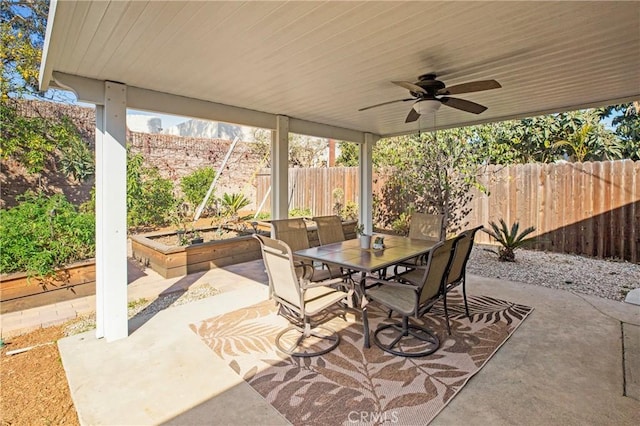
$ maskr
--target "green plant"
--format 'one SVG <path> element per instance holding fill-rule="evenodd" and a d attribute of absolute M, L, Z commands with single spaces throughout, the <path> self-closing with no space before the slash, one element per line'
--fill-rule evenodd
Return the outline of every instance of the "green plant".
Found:
<path fill-rule="evenodd" d="M 231 193 L 233 194 L 224 193 L 221 200 L 223 212 L 225 216 L 237 219 L 238 213 L 240 210 L 250 204 L 250 200 L 242 193 Z"/>
<path fill-rule="evenodd" d="M 335 215 L 341 215 L 344 205 L 343 203 L 344 199 L 344 190 L 341 188 L 335 188 L 332 192 L 332 196 L 334 204 L 333 207 L 333 211 Z"/>
<path fill-rule="evenodd" d="M 129 227 L 156 226 L 165 225 L 169 220 L 173 210 L 177 203 L 173 193 L 173 185 L 170 180 L 161 177 L 158 169 L 144 166 L 142 154 L 134 154 L 129 150 L 128 154 L 127 169 L 127 218 Z"/>
<path fill-rule="evenodd" d="M 0 211 L 0 273 L 23 271 L 30 276 L 48 277 L 54 275 L 56 268 L 72 262 L 92 258 L 95 254 L 95 216 L 91 213 L 81 213 L 61 194 L 50 196 L 29 191 L 22 196 L 19 205 L 10 209 Z"/>
<path fill-rule="evenodd" d="M 358 224 L 354 227 L 354 231 L 358 237 L 359 236 L 365 235 L 364 230 L 364 225 L 362 224 Z"/>
<path fill-rule="evenodd" d="M 180 186 L 186 201 L 192 211 L 194 211 L 204 199 L 209 188 L 215 177 L 215 170 L 211 167 L 202 167 L 183 177 L 180 181 Z M 210 197 L 205 208 L 211 210 L 215 199 Z"/>
<path fill-rule="evenodd" d="M 401 235 L 408 235 L 409 231 L 410 223 L 411 213 L 402 212 L 398 218 L 391 222 L 391 229 Z"/>
<path fill-rule="evenodd" d="M 271 218 L 271 214 L 268 212 L 259 212 L 255 218 L 257 220 L 267 220 Z"/>
<path fill-rule="evenodd" d="M 54 136 L 57 141 L 67 141 L 59 147 L 62 154 L 60 160 L 61 171 L 67 176 L 71 176 L 78 181 L 84 181 L 95 173 L 95 164 L 93 155 L 87 144 L 81 137 L 71 121 L 68 117 L 63 117 L 56 129 Z"/>
<path fill-rule="evenodd" d="M 291 209 L 288 213 L 289 217 L 293 218 L 294 217 L 311 217 L 312 213 L 310 209 L 308 208 L 293 208 L 295 209 Z"/>
<path fill-rule="evenodd" d="M 490 222 L 491 230 L 484 229 L 482 230 L 495 239 L 502 246 L 498 251 L 499 260 L 512 262 L 515 261 L 515 255 L 514 250 L 528 243 L 533 240 L 533 238 L 524 238 L 536 230 L 533 226 L 528 228 L 519 233 L 519 223 L 516 222 L 509 228 L 504 220 L 500 218 L 500 227 L 494 222 Z"/>
<path fill-rule="evenodd" d="M 357 220 L 358 218 L 358 205 L 353 201 L 347 201 L 343 209 L 342 208 L 341 217 L 345 220 Z"/>

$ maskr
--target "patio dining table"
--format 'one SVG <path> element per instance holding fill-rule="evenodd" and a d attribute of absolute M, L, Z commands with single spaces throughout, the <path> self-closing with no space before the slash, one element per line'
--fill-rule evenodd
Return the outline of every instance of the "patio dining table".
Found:
<path fill-rule="evenodd" d="M 400 263 L 427 253 L 438 241 L 420 240 L 394 235 L 386 235 L 380 234 L 384 239 L 384 247 L 380 249 L 361 249 L 359 239 L 353 239 L 315 247 L 299 250 L 293 253 L 297 256 L 319 262 L 334 264 L 349 270 L 355 271 L 360 273 L 359 287 L 355 289 L 359 292 L 359 297 L 363 300 L 366 277 Z M 366 318 L 363 314 L 364 340 L 365 347 L 369 348 L 369 328 Z M 361 303 L 362 310 L 366 310 L 366 303 Z"/>

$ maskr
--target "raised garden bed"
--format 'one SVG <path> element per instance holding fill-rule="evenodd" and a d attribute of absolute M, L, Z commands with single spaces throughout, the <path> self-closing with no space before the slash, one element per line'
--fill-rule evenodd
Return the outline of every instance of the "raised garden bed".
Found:
<path fill-rule="evenodd" d="M 95 294 L 95 259 L 74 263 L 59 271 L 54 277 L 44 280 L 37 277 L 28 277 L 26 273 L 16 273 L 8 274 L 0 276 L 0 313 L 7 313 L 68 300 L 87 295 Z"/>
<path fill-rule="evenodd" d="M 259 243 L 252 235 L 253 231 L 232 234 L 225 229 L 222 233 L 216 228 L 207 228 L 197 230 L 204 239 L 203 243 L 181 246 L 177 245 L 179 240 L 176 232 L 157 232 L 131 236 L 133 257 L 144 265 L 150 267 L 165 278 L 172 278 L 192 273 L 259 259 L 261 255 Z M 346 239 L 355 238 L 355 221 L 343 222 Z M 319 242 L 315 226 L 311 225 L 308 229 L 309 237 L 311 246 L 318 246 Z M 264 223 L 258 228 L 258 232 L 269 236 L 268 223 Z M 223 239 L 219 239 L 220 234 L 225 234 Z"/>
<path fill-rule="evenodd" d="M 252 232 L 240 232 L 225 229 L 221 231 L 216 228 L 205 228 L 197 230 L 205 242 L 196 244 L 179 245 L 179 238 L 176 232 L 157 232 L 131 236 L 133 258 L 152 269 L 167 279 L 192 273 L 249 261 L 259 259 L 261 255 L 258 241 L 252 237 Z"/>

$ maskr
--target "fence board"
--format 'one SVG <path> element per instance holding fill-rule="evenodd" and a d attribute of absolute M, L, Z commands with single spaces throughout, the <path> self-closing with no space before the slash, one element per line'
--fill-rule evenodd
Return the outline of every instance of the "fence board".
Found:
<path fill-rule="evenodd" d="M 489 196 L 474 188 L 474 196 L 468 206 L 472 210 L 467 219 L 469 227 L 480 225 L 488 226 L 489 222 L 504 219 L 510 225 L 515 221 L 520 222 L 520 230 L 533 225 L 536 229 L 535 236 L 540 236 L 535 248 L 609 258 L 619 258 L 640 264 L 640 161 L 620 160 L 621 161 L 553 164 L 531 164 L 507 166 L 489 165 L 482 170 L 477 180 L 488 190 Z M 289 170 L 291 208 L 310 209 L 313 215 L 333 214 L 333 189 L 342 188 L 344 192 L 343 206 L 349 201 L 358 203 L 358 167 L 348 168 L 294 169 Z M 258 175 L 256 186 L 256 205 L 261 202 L 270 185 L 269 171 L 265 170 Z M 478 233 L 476 242 L 489 244 L 490 238 L 484 233 Z M 374 174 L 374 191 L 378 192 L 382 186 Z M 270 209 L 270 195 L 262 211 Z"/>

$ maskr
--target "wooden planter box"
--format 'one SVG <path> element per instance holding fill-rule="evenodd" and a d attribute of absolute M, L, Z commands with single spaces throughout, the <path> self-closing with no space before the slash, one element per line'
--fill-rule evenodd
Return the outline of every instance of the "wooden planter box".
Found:
<path fill-rule="evenodd" d="M 45 280 L 36 277 L 28 278 L 26 273 L 5 274 L 0 277 L 0 312 L 4 313 L 16 311 L 58 302 L 86 295 L 95 294 L 95 260 L 92 259 L 75 263 L 59 270 L 53 278 Z"/>
<path fill-rule="evenodd" d="M 180 246 L 169 246 L 154 240 L 155 237 L 172 235 L 176 232 L 158 232 L 148 234 L 131 236 L 133 258 L 151 268 L 165 278 L 172 278 L 192 273 L 249 261 L 259 259 L 261 256 L 259 242 L 249 234 L 221 240 L 207 241 L 203 243 Z"/>
<path fill-rule="evenodd" d="M 150 267 L 165 278 L 172 278 L 192 273 L 259 259 L 261 255 L 259 243 L 251 234 L 222 240 L 208 241 L 198 244 L 182 246 L 169 246 L 153 240 L 154 237 L 170 235 L 174 232 L 158 232 L 148 234 L 131 236 L 133 257 L 144 265 Z M 355 238 L 355 221 L 342 223 L 347 239 Z M 317 232 L 314 226 L 309 226 L 308 233 L 311 246 L 319 245 Z M 268 235 L 263 226 L 261 231 Z"/>

